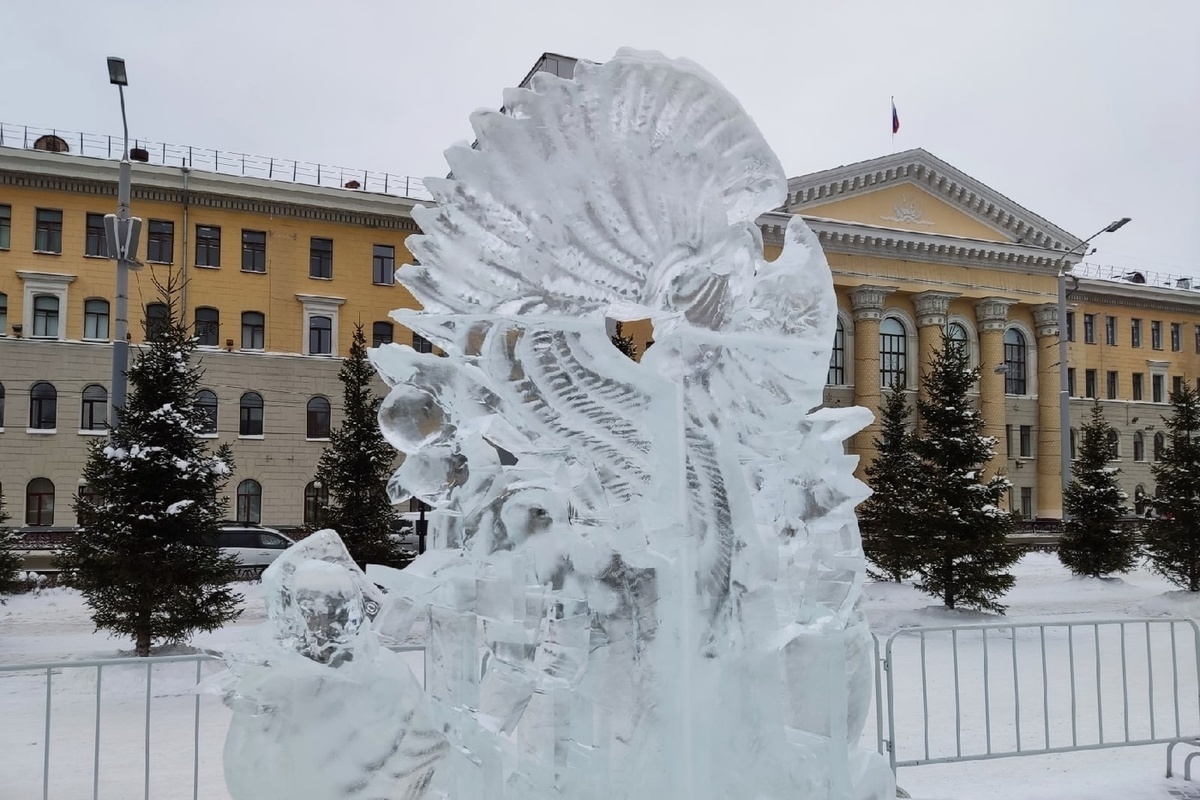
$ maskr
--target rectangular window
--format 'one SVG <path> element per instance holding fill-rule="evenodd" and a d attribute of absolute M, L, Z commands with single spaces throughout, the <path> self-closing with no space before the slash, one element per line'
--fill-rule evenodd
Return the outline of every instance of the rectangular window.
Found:
<path fill-rule="evenodd" d="M 1162 329 L 1162 322 L 1156 320 L 1151 322 L 1151 327 L 1152 349 L 1157 350 L 1163 350 Z"/>
<path fill-rule="evenodd" d="M 251 350 L 265 350 L 265 316 L 260 312 L 242 312 L 242 349 Z"/>
<path fill-rule="evenodd" d="M 1033 492 L 1032 487 L 1021 487 L 1020 491 L 1021 501 L 1021 515 L 1026 519 L 1033 519 Z"/>
<path fill-rule="evenodd" d="M 1142 373 L 1132 373 L 1132 399 L 1135 401 L 1140 401 L 1144 399 L 1144 377 Z"/>
<path fill-rule="evenodd" d="M 173 235 L 174 225 L 172 221 L 150 220 L 148 224 L 147 257 L 148 262 L 169 264 L 173 262 Z"/>
<path fill-rule="evenodd" d="M 1182 323 L 1171 323 L 1171 328 L 1170 332 L 1171 336 L 1171 350 L 1174 352 L 1180 352 L 1182 349 Z"/>
<path fill-rule="evenodd" d="M 412 346 L 415 351 L 419 353 L 431 353 L 433 349 L 432 343 L 428 340 L 416 333 L 412 333 Z"/>
<path fill-rule="evenodd" d="M 1107 399 L 1117 399 L 1118 395 L 1118 372 L 1114 371 L 1107 371 L 1107 390 L 1106 395 Z"/>
<path fill-rule="evenodd" d="M 1023 459 L 1032 457 L 1032 427 L 1028 425 L 1021 425 L 1019 428 L 1019 435 L 1020 455 Z"/>
<path fill-rule="evenodd" d="M 845 335 L 843 325 L 839 319 L 835 332 L 834 342 L 831 354 L 829 366 L 827 373 L 827 385 L 845 385 Z"/>
<path fill-rule="evenodd" d="M 1142 319 L 1131 319 L 1131 347 L 1138 348 L 1142 347 Z"/>
<path fill-rule="evenodd" d="M 0 249 L 9 249 L 11 236 L 11 206 L 7 205 L 0 205 Z M 1200 352 L 1200 326 L 1197 326 L 1197 330 L 1198 352 Z"/>
<path fill-rule="evenodd" d="M 1177 396 L 1182 393 L 1184 382 L 1183 376 L 1173 376 L 1172 381 L 1172 393 Z M 1174 396 L 1170 399 L 1174 402 Z"/>
<path fill-rule="evenodd" d="M 197 340 L 197 345 L 205 347 L 219 347 L 219 310 L 211 307 L 198 307 L 195 312 L 194 334 Z"/>
<path fill-rule="evenodd" d="M 1165 396 L 1165 376 L 1160 374 L 1152 375 L 1152 402 L 1157 403 L 1164 403 L 1166 399 Z"/>
<path fill-rule="evenodd" d="M 1085 343 L 1092 344 L 1096 343 L 1095 330 L 1095 314 L 1084 314 L 1084 339 Z"/>
<path fill-rule="evenodd" d="M 1105 343 L 1109 346 L 1117 346 L 1117 321 L 1116 317 L 1110 316 L 1106 316 L 1105 321 Z"/>
<path fill-rule="evenodd" d="M 99 298 L 92 298 L 85 301 L 84 338 L 91 340 L 106 340 L 109 336 L 109 301 Z"/>
<path fill-rule="evenodd" d="M 1071 398 L 1076 396 L 1076 391 L 1075 368 L 1068 368 L 1068 394 Z"/>
<path fill-rule="evenodd" d="M 1073 342 L 1075 341 L 1075 312 L 1067 312 L 1067 331 L 1068 341 Z"/>
<path fill-rule="evenodd" d="M 218 268 L 220 264 L 221 238 L 221 230 L 218 226 L 196 225 L 196 246 L 195 265 L 201 267 Z"/>
<path fill-rule="evenodd" d="M 96 257 L 108 257 L 104 219 L 104 214 L 87 213 L 86 220 L 85 255 Z"/>
<path fill-rule="evenodd" d="M 1200 324 L 1196 324 L 1194 327 L 1195 345 L 1196 354 L 1200 354 Z"/>
<path fill-rule="evenodd" d="M 33 336 L 40 338 L 57 338 L 59 327 L 59 300 L 56 296 L 44 295 L 38 295 L 33 298 Z"/>
<path fill-rule="evenodd" d="M 258 273 L 266 273 L 266 233 L 262 231 L 242 230 L 242 237 L 243 248 L 242 253 L 242 271 Z"/>
<path fill-rule="evenodd" d="M 332 351 L 332 319 L 324 316 L 312 316 L 309 320 L 309 355 L 330 355 Z"/>
<path fill-rule="evenodd" d="M 395 270 L 395 247 L 388 245 L 373 245 L 373 283 L 377 285 L 393 285 Z"/>
<path fill-rule="evenodd" d="M 62 210 L 42 209 L 37 209 L 36 214 L 34 251 L 39 252 L 61 254 L 62 248 L 62 226 L 63 214 Z"/>
<path fill-rule="evenodd" d="M 1013 452 L 1013 444 L 1012 440 L 1013 426 L 1010 424 L 1006 424 L 1005 429 L 1005 437 L 1006 451 L 1010 456 Z"/>
<path fill-rule="evenodd" d="M 1097 370 L 1088 368 L 1085 372 L 1085 397 L 1093 399 L 1097 398 Z"/>
<path fill-rule="evenodd" d="M 310 278 L 325 279 L 332 279 L 333 257 L 333 243 L 332 239 L 312 237 L 310 241 Z"/>

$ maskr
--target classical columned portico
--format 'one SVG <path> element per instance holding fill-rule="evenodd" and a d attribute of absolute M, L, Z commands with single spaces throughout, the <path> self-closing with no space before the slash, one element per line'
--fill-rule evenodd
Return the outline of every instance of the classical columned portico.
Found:
<path fill-rule="evenodd" d="M 918 333 L 918 359 L 917 386 L 919 399 L 927 400 L 927 391 L 922 377 L 931 371 L 934 353 L 941 351 L 950 301 L 960 295 L 944 292 L 928 291 L 913 295 L 912 300 L 915 308 Z"/>
<path fill-rule="evenodd" d="M 854 436 L 853 451 L 861 457 L 860 472 L 874 455 L 873 441 L 878 435 L 880 428 L 878 418 L 881 400 L 879 349 L 879 330 L 886 297 L 896 290 L 891 287 L 866 285 L 847 292 L 851 300 L 854 323 L 854 364 L 855 404 L 868 408 L 876 417 L 869 427 Z"/>
<path fill-rule="evenodd" d="M 1063 500 L 1061 483 L 1062 455 L 1061 450 L 1062 436 L 1059 403 L 1060 381 L 1057 355 L 1059 328 L 1057 304 L 1049 303 L 1033 308 L 1038 356 L 1037 361 L 1038 416 L 1036 516 L 1040 518 L 1061 517 Z"/>
<path fill-rule="evenodd" d="M 1004 336 L 1008 320 L 1008 309 L 1015 301 L 1000 297 L 987 297 L 975 303 L 980 355 L 980 410 L 983 421 L 983 435 L 996 438 L 996 455 L 985 471 L 985 475 L 1006 474 L 1008 454 L 1005 432 L 1006 419 L 1005 392 L 1005 371 Z"/>

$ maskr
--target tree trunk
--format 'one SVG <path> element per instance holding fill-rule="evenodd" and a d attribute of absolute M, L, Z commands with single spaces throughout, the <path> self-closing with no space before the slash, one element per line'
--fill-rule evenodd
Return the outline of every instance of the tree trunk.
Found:
<path fill-rule="evenodd" d="M 944 585 L 943 592 L 944 604 L 946 608 L 954 609 L 955 605 L 955 594 L 953 586 L 953 559 L 948 555 L 944 557 L 943 566 L 943 575 Z"/>
<path fill-rule="evenodd" d="M 151 640 L 149 629 L 142 628 L 138 630 L 136 638 L 136 655 L 139 657 L 148 657 L 150 654 Z"/>

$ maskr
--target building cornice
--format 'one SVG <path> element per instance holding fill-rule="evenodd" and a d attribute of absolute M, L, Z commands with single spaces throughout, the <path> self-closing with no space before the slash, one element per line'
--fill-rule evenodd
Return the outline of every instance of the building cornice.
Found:
<path fill-rule="evenodd" d="M 181 204 L 186 200 L 190 206 L 250 212 L 396 230 L 419 231 L 411 216 L 412 207 L 425 204 L 418 200 L 352 190 L 331 188 L 145 164 L 133 164 L 132 199 Z M 27 150 L 0 148 L 0 185 L 116 197 L 118 161 Z"/>
<path fill-rule="evenodd" d="M 1065 256 L 1061 253 L 1034 246 L 991 241 L 941 234 L 925 233 L 803 215 L 804 220 L 815 233 L 825 252 L 962 266 L 980 267 L 1026 274 L 1057 275 L 1060 264 L 1066 264 L 1068 269 L 1080 260 L 1078 255 Z M 786 212 L 772 212 L 761 216 L 757 221 L 765 243 L 783 245 L 785 227 L 793 215 Z"/>
<path fill-rule="evenodd" d="M 989 227 L 1017 241 L 1038 247 L 1060 250 L 1078 249 L 1081 240 L 974 178 L 920 148 L 910 150 L 789 179 L 786 209 L 795 212 L 877 190 L 888 184 L 910 183 L 959 208 Z"/>
<path fill-rule="evenodd" d="M 1076 289 L 1070 293 L 1070 302 L 1087 302 L 1099 305 L 1128 306 L 1192 315 L 1200 311 L 1200 292 L 1190 290 L 1139 284 L 1089 279 L 1079 279 Z"/>

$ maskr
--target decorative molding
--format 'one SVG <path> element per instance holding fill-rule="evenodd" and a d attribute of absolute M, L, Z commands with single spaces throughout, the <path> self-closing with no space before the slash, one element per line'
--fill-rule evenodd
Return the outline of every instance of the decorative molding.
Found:
<path fill-rule="evenodd" d="M 789 179 L 786 209 L 793 212 L 874 191 L 886 185 L 911 184 L 963 210 L 983 223 L 1015 240 L 1043 248 L 1064 251 L 1077 249 L 1082 240 L 921 148 L 910 150 Z"/>
<path fill-rule="evenodd" d="M 942 327 L 946 325 L 950 299 L 951 300 L 961 295 L 957 293 L 951 293 L 932 291 L 926 291 L 912 296 L 918 327 Z"/>
<path fill-rule="evenodd" d="M 987 297 L 975 303 L 976 317 L 981 332 L 1002 332 L 1008 327 L 1008 308 L 1018 301 L 1001 297 Z"/>
<path fill-rule="evenodd" d="M 1036 334 L 1038 338 L 1057 338 L 1059 330 L 1058 308 L 1057 303 L 1047 303 L 1033 307 L 1032 311 L 1035 323 Z"/>
<path fill-rule="evenodd" d="M 877 321 L 881 319 L 885 300 L 888 295 L 896 291 L 896 287 L 886 287 L 871 285 L 865 285 L 853 289 L 848 292 L 852 305 L 853 317 L 855 322 L 872 320 Z"/>

